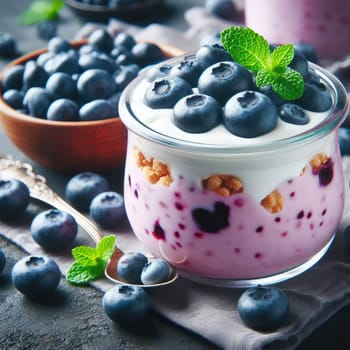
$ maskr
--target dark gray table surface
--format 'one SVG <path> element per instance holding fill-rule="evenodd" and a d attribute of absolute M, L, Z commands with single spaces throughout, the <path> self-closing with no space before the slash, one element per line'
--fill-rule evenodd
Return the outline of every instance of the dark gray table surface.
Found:
<path fill-rule="evenodd" d="M 217 349 L 214 345 L 151 312 L 142 324 L 131 327 L 121 327 L 112 323 L 102 311 L 101 302 L 102 293 L 94 288 L 73 288 L 62 279 L 59 291 L 51 301 L 43 303 L 36 303 L 28 300 L 15 290 L 10 281 L 10 270 L 15 262 L 26 253 L 0 236 L 0 246 L 4 251 L 8 259 L 5 271 L 0 278 L 0 349 L 102 349 L 194 349 Z M 25 53 L 45 46 L 46 42 L 37 38 L 36 27 L 23 27 L 18 24 L 18 15 L 30 4 L 31 0 L 1 0 L 0 5 L 0 31 L 10 31 L 16 38 L 20 52 Z M 298 349 L 345 349 L 350 338 L 350 307 L 346 307 L 313 333 Z M 37 172 L 46 176 L 54 189 L 61 195 L 68 176 L 49 171 L 32 162 L 12 145 L 0 126 L 0 154 L 12 154 L 17 159 L 30 162 Z M 167 0 L 172 9 L 170 15 L 165 19 L 165 23 L 176 28 L 183 29 L 187 26 L 182 14 L 186 9 L 195 5 L 202 5 L 205 1 Z M 71 40 L 84 23 L 66 8 L 61 13 L 59 35 Z M 0 69 L 9 61 L 0 58 Z"/>

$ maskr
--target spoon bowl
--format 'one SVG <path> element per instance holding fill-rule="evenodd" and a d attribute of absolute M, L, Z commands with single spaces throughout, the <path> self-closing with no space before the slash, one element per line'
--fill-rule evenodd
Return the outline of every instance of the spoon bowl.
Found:
<path fill-rule="evenodd" d="M 23 163 L 8 156 L 4 156 L 0 155 L 0 180 L 13 178 L 20 180 L 28 186 L 31 198 L 42 202 L 63 211 L 70 213 L 81 227 L 90 237 L 94 242 L 96 244 L 102 239 L 103 235 L 101 231 L 91 220 L 74 208 L 67 202 L 49 187 L 44 176 L 35 174 L 31 165 L 27 163 Z M 125 282 L 118 276 L 117 269 L 118 262 L 124 252 L 116 246 L 114 252 L 105 269 L 105 276 L 114 283 L 128 285 L 136 285 L 144 288 L 157 287 L 168 285 L 175 281 L 178 277 L 178 272 L 173 268 L 170 276 L 168 280 L 164 282 L 156 284 L 134 284 Z M 155 257 L 149 256 L 148 259 L 151 259 Z"/>

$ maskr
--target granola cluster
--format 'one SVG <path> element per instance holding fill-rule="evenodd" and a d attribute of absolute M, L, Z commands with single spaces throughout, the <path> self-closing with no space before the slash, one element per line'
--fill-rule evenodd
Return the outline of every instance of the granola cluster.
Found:
<path fill-rule="evenodd" d="M 233 194 L 243 192 L 243 184 L 241 180 L 235 176 L 231 175 L 218 174 L 214 174 L 206 179 L 202 180 L 202 187 L 223 196 L 228 196 Z"/>

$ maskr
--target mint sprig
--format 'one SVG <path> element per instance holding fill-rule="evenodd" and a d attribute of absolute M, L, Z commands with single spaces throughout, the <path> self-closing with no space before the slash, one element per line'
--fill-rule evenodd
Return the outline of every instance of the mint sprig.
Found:
<path fill-rule="evenodd" d="M 64 7 L 64 0 L 34 0 L 26 10 L 20 14 L 19 19 L 20 23 L 26 25 L 33 25 L 43 21 L 48 21 L 56 19 L 58 15 L 60 10 Z"/>
<path fill-rule="evenodd" d="M 83 285 L 91 281 L 96 279 L 102 275 L 107 264 L 115 249 L 115 241 L 116 237 L 113 235 L 109 235 L 102 238 L 95 248 L 87 246 L 79 246 L 72 249 L 72 254 L 75 260 L 68 271 L 66 277 L 68 282 L 75 285 Z"/>
<path fill-rule="evenodd" d="M 234 61 L 240 64 L 253 72 L 256 76 L 256 84 L 258 87 L 271 86 L 274 91 L 285 100 L 292 100 L 300 98 L 304 91 L 304 82 L 300 73 L 289 67 L 294 55 L 294 49 L 293 45 L 289 44 L 279 46 L 271 52 L 268 42 L 264 37 L 255 32 L 251 28 L 247 28 L 236 26 L 232 26 L 221 31 L 221 40 L 225 48 L 232 57 Z"/>

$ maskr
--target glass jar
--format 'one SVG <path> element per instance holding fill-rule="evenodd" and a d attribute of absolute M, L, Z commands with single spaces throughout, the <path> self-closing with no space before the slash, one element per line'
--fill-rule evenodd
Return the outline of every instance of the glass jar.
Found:
<path fill-rule="evenodd" d="M 271 141 L 255 141 L 244 144 L 221 144 L 213 136 L 197 140 L 193 134 L 186 139 L 153 129 L 154 113 L 168 113 L 172 110 L 139 110 L 138 105 L 142 104 L 143 96 L 138 89 L 144 84 L 146 72 L 142 74 L 127 87 L 121 98 L 119 107 L 120 117 L 128 129 L 128 142 L 125 169 L 124 192 L 127 215 L 133 231 L 151 253 L 166 260 L 176 268 L 182 276 L 206 284 L 230 287 L 244 287 L 256 284 L 275 283 L 300 274 L 318 261 L 326 252 L 333 239 L 343 211 L 345 190 L 341 159 L 338 142 L 338 129 L 345 117 L 348 106 L 346 91 L 337 79 L 322 68 L 312 65 L 330 91 L 334 102 L 332 107 L 320 121 L 309 129 L 296 134 Z M 180 57 L 170 60 L 168 64 L 175 64 L 184 58 Z"/>

